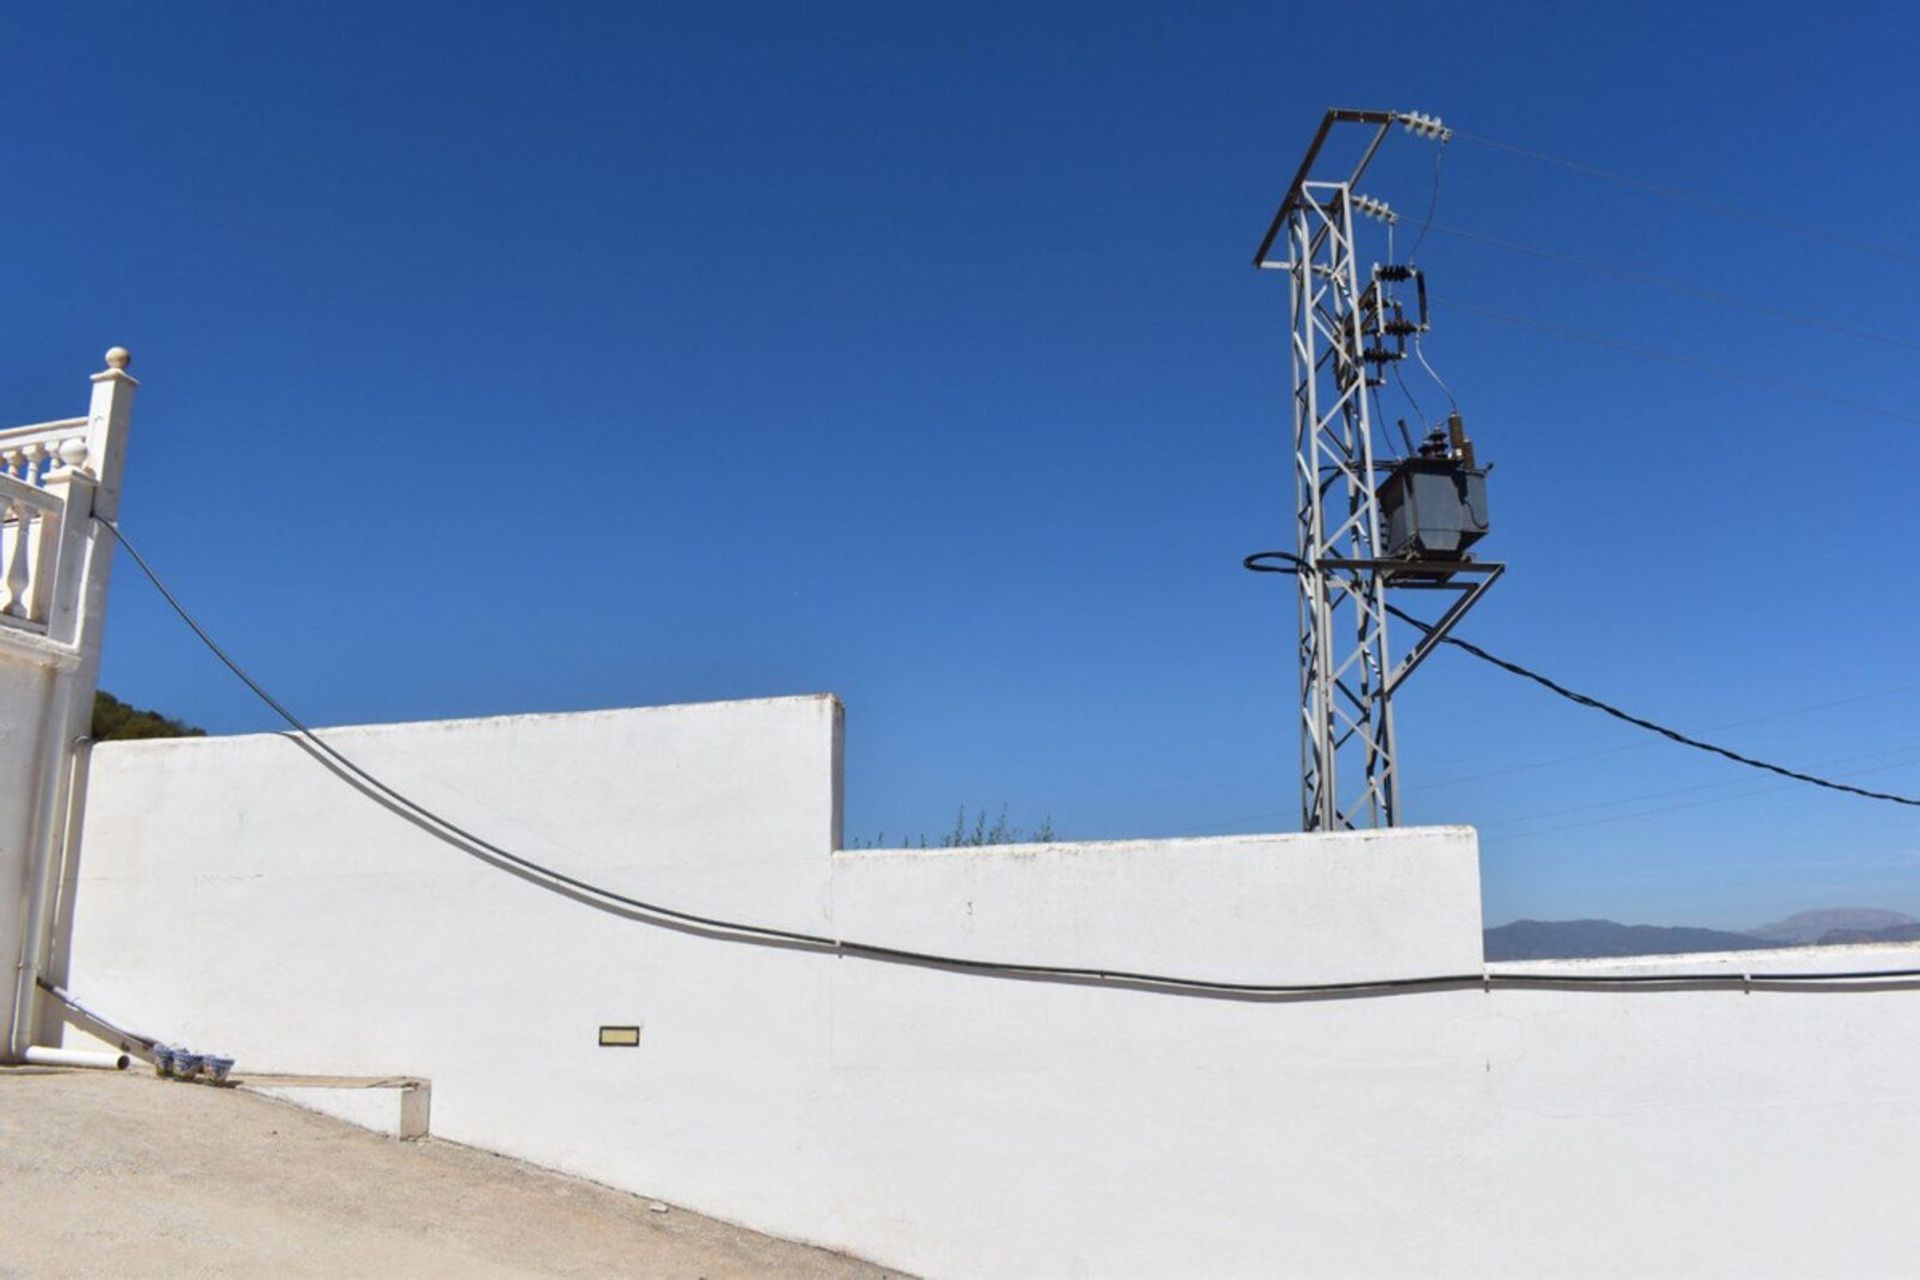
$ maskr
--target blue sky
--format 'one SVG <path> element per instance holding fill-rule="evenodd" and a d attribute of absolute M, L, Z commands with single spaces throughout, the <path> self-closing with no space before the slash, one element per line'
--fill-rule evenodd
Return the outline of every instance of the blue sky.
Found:
<path fill-rule="evenodd" d="M 323 724 L 834 691 L 847 701 L 849 834 L 939 832 L 964 803 L 1075 838 L 1292 829 L 1297 821 L 1288 590 L 1238 569 L 1245 551 L 1289 543 L 1284 290 L 1246 262 L 1319 115 L 1330 105 L 1427 110 L 1464 129 L 1864 240 L 1883 253 L 1666 199 L 1463 139 L 1447 150 L 1437 221 L 1883 334 L 1873 342 L 1431 232 L 1419 255 L 1439 294 L 1920 418 L 1917 19 L 1905 6 L 1539 6 L 334 6 L 27 7 L 11 17 L 0 103 L 9 167 L 0 378 L 13 421 L 71 414 L 105 345 L 128 344 L 142 380 L 124 524 L 208 623 L 282 698 Z M 1492 554 L 1512 567 L 1463 634 L 1597 694 L 1752 752 L 1880 787 L 1920 791 L 1913 569 L 1920 426 L 1440 306 L 1429 346 L 1494 471 Z M 1808 790 L 1653 741 L 1451 653 L 1437 656 L 1399 704 L 1410 819 L 1481 825 L 1487 914 L 1745 925 L 1818 904 L 1920 907 L 1920 820 L 1913 811 Z M 274 726 L 126 570 L 116 584 L 105 685 L 222 733 Z M 1431 151 L 1398 138 L 1367 185 L 1414 215 L 1427 203 Z"/>

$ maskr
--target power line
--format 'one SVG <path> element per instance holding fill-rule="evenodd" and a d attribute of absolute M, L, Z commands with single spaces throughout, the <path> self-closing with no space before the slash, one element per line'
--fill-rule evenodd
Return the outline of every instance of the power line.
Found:
<path fill-rule="evenodd" d="M 1505 776 L 1570 762 L 1643 749 L 1653 744 L 1643 742 L 1594 749 L 1446 778 L 1405 788 L 1411 791 L 1448 787 L 1461 783 Z M 1708 727 L 1712 729 L 1733 728 L 1783 719 L 1875 699 L 1920 688 L 1920 682 L 1904 684 L 1830 700 L 1717 723 Z"/>
<path fill-rule="evenodd" d="M 1482 826 L 1484 830 L 1524 826 L 1553 819 L 1708 791 L 1719 790 L 1752 780 L 1744 774 L 1715 781 L 1615 797 L 1608 800 L 1505 818 Z M 1725 794 L 1706 796 L 1674 804 L 1602 815 L 1591 819 L 1527 832 L 1532 835 L 1730 801 L 1774 792 L 1788 788 L 1790 783 L 1772 783 L 1759 788 L 1748 788 Z M 1908 745 L 1813 762 L 1820 765 L 1845 764 L 1894 756 L 1909 757 L 1866 768 L 1848 770 L 1834 776 L 1857 777 L 1911 766 L 1920 746 Z"/>
<path fill-rule="evenodd" d="M 1426 414 L 1401 373 L 1399 360 L 1388 364 L 1396 383 L 1423 429 L 1427 426 Z M 1386 225 L 1388 251 L 1387 258 L 1389 262 L 1399 262 L 1394 252 L 1395 222 L 1390 220 Z M 1436 166 L 1435 185 L 1426 220 L 1430 223 L 1438 196 L 1438 170 Z M 1425 226 L 1423 225 L 1421 236 L 1425 236 Z M 1376 394 L 1376 406 L 1379 401 Z"/>
<path fill-rule="evenodd" d="M 1817 224 L 1710 197 L 1688 190 L 1656 183 L 1545 152 L 1455 128 L 1454 136 L 1489 147 L 1684 203 L 1724 217 L 1739 219 L 1795 234 L 1819 238 L 1835 244 L 1920 267 L 1920 256 Z"/>
<path fill-rule="evenodd" d="M 1564 974 L 1491 970 L 1420 977 L 1313 983 L 1234 982 L 1108 968 L 991 961 L 871 944 L 686 912 L 607 889 L 540 864 L 475 835 L 379 779 L 326 742 L 240 666 L 184 606 L 114 521 L 95 516 L 129 555 L 174 612 L 226 668 L 290 727 L 299 742 L 332 769 L 349 775 L 355 787 L 450 844 L 495 866 L 504 864 L 534 882 L 634 920 L 718 940 L 795 949 L 819 954 L 942 969 L 1000 978 L 1116 986 L 1169 994 L 1251 999 L 1355 998 L 1396 993 L 1473 989 L 1817 989 L 1872 984 L 1903 988 L 1920 986 L 1920 969 L 1867 970 L 1736 974 L 1712 971 L 1675 974 Z"/>
<path fill-rule="evenodd" d="M 1761 760 L 1694 737 L 1623 710 L 1599 699 L 1572 690 L 1539 673 L 1496 656 L 1482 648 L 1455 636 L 1442 636 L 1444 641 L 1490 664 L 1535 683 L 1568 700 L 1657 734 L 1678 744 L 1714 754 L 1743 765 L 1823 788 L 1912 807 L 1920 807 L 1920 799 L 1894 793 L 1865 789 Z M 1431 629 L 1426 624 L 1390 604 L 1389 611 L 1423 631 Z"/>
<path fill-rule="evenodd" d="M 1563 698 L 1667 738 L 1672 742 L 1723 757 L 1736 763 L 1823 788 L 1912 807 L 1920 807 L 1920 798 L 1861 788 L 1761 760 L 1706 741 L 1629 712 L 1590 695 L 1577 692 L 1540 673 L 1497 656 L 1472 643 L 1451 634 L 1443 634 L 1440 640 L 1507 672 L 1533 682 Z M 1284 551 L 1261 551 L 1243 558 L 1243 567 L 1253 571 L 1296 575 L 1303 567 L 1299 557 Z M 1434 628 L 1391 603 L 1384 605 L 1388 613 L 1430 635 Z M 1271 557 L 1288 562 L 1285 566 L 1256 563 Z"/>
<path fill-rule="evenodd" d="M 1400 362 L 1396 361 L 1389 364 L 1396 382 L 1405 397 L 1424 427 L 1427 421 L 1424 411 L 1408 386 L 1400 370 Z"/>
<path fill-rule="evenodd" d="M 1733 381 L 1749 383 L 1778 392 L 1912 425 L 1920 425 L 1920 417 L 1735 369 L 1705 362 L 1686 356 L 1560 325 L 1528 316 L 1492 309 L 1451 297 L 1444 298 L 1434 295 L 1434 301 L 1505 323 L 1534 329 L 1561 337 L 1605 347 Z"/>
<path fill-rule="evenodd" d="M 1441 189 L 1442 165 L 1446 150 L 1445 140 L 1436 148 L 1429 204 L 1419 232 L 1407 259 L 1409 264 L 1416 264 L 1418 251 L 1433 224 Z M 1423 334 L 1417 331 L 1412 336 L 1412 350 L 1419 363 L 1447 398 L 1450 407 L 1456 414 L 1459 409 L 1458 401 L 1448 385 L 1435 370 L 1424 354 L 1422 343 Z M 1395 372 L 1398 377 L 1398 367 L 1395 361 Z M 1411 392 L 1406 392 L 1411 402 Z M 1406 390 L 1402 380 L 1402 390 Z"/>
<path fill-rule="evenodd" d="M 1532 840 L 1542 836 L 1681 811 L 1780 793 L 1791 789 L 1795 785 L 1789 781 L 1758 786 L 1726 795 L 1707 797 L 1658 806 L 1507 833 L 1511 838 Z M 1868 769 L 1852 770 L 1841 776 L 1854 777 L 1911 767 L 1913 761 L 1901 761 Z"/>
<path fill-rule="evenodd" d="M 1739 296 L 1700 288 L 1672 278 L 1631 269 L 1551 249 L 1434 222 L 1432 231 L 1512 252 L 1573 266 L 1592 272 L 1658 288 L 1714 304 L 1787 321 L 1860 340 L 1878 343 L 1909 351 L 1920 351 L 1920 343 L 1881 332 L 1858 328 L 1809 313 L 1775 307 Z"/>
<path fill-rule="evenodd" d="M 1642 808 L 1518 832 L 1510 829 L 1538 822 L 1657 799 L 1727 788 L 1745 780 L 1745 775 L 1734 778 L 1618 797 L 1614 799 L 1475 824 L 1482 833 L 1500 833 L 1503 837 L 1526 838 L 1782 792 L 1796 784 L 1783 782 L 1651 808 Z M 1407 790 L 1431 790 L 1452 786 L 1463 781 L 1504 775 L 1593 756 L 1643 749 L 1645 743 L 1561 757 L 1528 765 L 1429 783 Z M 1920 752 L 1920 746 L 1907 746 L 1825 760 L 1817 763 L 1843 763 Z M 1913 765 L 1917 761 L 1905 759 L 1869 768 L 1848 771 L 1835 776 L 1852 778 Z M 1278 808 L 1270 808 L 1253 815 L 1221 824 L 1228 827 L 1277 814 Z"/>
<path fill-rule="evenodd" d="M 1434 226 L 1434 220 L 1441 188 L 1442 167 L 1446 151 L 1446 143 L 1443 139 L 1434 149 L 1434 162 L 1429 203 L 1419 231 L 1407 256 L 1407 263 L 1417 265 L 1418 252 L 1428 233 Z"/>

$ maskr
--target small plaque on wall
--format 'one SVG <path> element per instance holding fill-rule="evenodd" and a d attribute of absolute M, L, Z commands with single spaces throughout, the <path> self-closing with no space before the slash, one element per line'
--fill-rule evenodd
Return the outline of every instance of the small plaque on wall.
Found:
<path fill-rule="evenodd" d="M 641 1029 L 638 1025 L 616 1026 L 603 1026 L 598 1029 L 598 1044 L 602 1047 L 635 1047 L 639 1046 Z"/>

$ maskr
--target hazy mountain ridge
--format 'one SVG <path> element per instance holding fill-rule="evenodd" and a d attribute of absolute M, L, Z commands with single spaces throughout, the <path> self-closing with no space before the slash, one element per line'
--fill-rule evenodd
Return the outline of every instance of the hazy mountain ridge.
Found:
<path fill-rule="evenodd" d="M 1901 912 L 1868 908 L 1823 908 L 1798 913 L 1785 919 L 1741 932 L 1682 926 L 1627 925 L 1604 919 L 1555 921 L 1519 920 L 1483 931 L 1485 958 L 1489 961 L 1602 958 L 1771 949 L 1796 946 L 1920 941 L 1920 920 Z"/>
<path fill-rule="evenodd" d="M 1920 923 L 1894 925 L 1878 930 L 1835 929 L 1822 936 L 1815 945 L 1837 945 L 1920 941 Z"/>
<path fill-rule="evenodd" d="M 1868 908 L 1824 908 L 1800 912 L 1774 923 L 1740 931 L 1760 938 L 1792 944 L 1809 944 L 1827 942 L 1829 934 L 1838 931 L 1869 933 L 1920 923 L 1913 916 L 1897 911 Z"/>
<path fill-rule="evenodd" d="M 1565 921 L 1520 920 L 1484 931 L 1484 954 L 1488 961 L 1615 957 L 1774 948 L 1790 944 L 1768 941 L 1752 935 L 1702 928 L 1630 925 L 1599 919 Z"/>

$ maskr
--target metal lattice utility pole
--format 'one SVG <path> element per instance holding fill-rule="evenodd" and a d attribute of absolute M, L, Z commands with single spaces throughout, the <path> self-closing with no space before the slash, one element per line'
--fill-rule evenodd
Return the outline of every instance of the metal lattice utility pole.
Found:
<path fill-rule="evenodd" d="M 1395 124 L 1441 143 L 1450 135 L 1437 119 L 1410 113 L 1335 110 L 1327 114 L 1255 258 L 1256 267 L 1287 271 L 1292 315 L 1291 357 L 1297 564 L 1302 825 L 1308 831 L 1397 825 L 1400 819 L 1399 774 L 1391 698 L 1412 670 L 1499 574 L 1503 566 L 1470 561 L 1464 550 L 1486 530 L 1484 478 L 1457 414 L 1416 448 L 1402 423 L 1405 457 L 1376 449 L 1374 387 L 1427 326 L 1424 276 L 1409 264 L 1379 263 L 1362 272 L 1355 237 L 1355 216 L 1391 221 L 1393 211 L 1354 187 Z M 1397 667 L 1392 660 L 1390 589 L 1448 590 L 1455 598 L 1432 623 L 1415 623 L 1412 641 Z M 1342 123 L 1369 128 L 1358 161 L 1342 178 L 1316 180 L 1314 168 L 1331 133 Z M 1395 286 L 1411 283 L 1418 288 L 1418 318 L 1409 318 Z M 1277 242 L 1284 246 L 1284 261 L 1269 258 Z"/>

